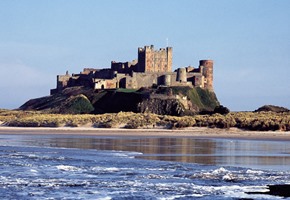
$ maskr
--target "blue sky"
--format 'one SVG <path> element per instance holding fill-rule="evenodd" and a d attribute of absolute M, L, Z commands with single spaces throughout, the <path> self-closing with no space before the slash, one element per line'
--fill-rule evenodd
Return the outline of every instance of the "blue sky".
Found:
<path fill-rule="evenodd" d="M 103 68 L 110 67 L 111 60 L 120 61 L 130 61 L 137 58 L 137 48 L 152 44 L 157 48 L 165 47 L 167 38 L 173 49 L 173 68 L 182 67 L 190 65 L 197 67 L 200 59 L 214 59 L 214 88 L 220 103 L 234 111 L 247 110 L 254 110 L 265 104 L 272 104 L 290 108 L 290 22 L 290 0 L 284 0 L 157 0 L 148 0 L 144 1 L 128 0 L 119 1 L 115 0 L 75 0 L 71 1 L 63 0 L 0 0 L 0 67 L 1 71 L 0 88 L 0 108 L 17 108 L 29 99 L 49 95 L 49 90 L 56 87 L 56 75 L 64 74 L 67 70 L 71 73 L 78 73 L 85 67 Z"/>

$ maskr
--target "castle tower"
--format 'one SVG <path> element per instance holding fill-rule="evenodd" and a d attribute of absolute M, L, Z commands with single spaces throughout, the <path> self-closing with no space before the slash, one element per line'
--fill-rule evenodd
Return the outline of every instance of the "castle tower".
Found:
<path fill-rule="evenodd" d="M 172 47 L 168 47 L 166 48 L 167 62 L 167 67 L 166 70 L 165 68 L 166 72 L 171 72 L 172 70 L 172 63 L 173 51 Z"/>
<path fill-rule="evenodd" d="M 177 71 L 177 76 L 176 81 L 186 83 L 184 82 L 188 82 L 187 81 L 186 69 L 184 68 L 178 68 Z"/>
<path fill-rule="evenodd" d="M 171 84 L 171 76 L 169 74 L 165 74 L 164 76 L 163 74 L 163 85 L 168 86 L 172 85 Z"/>
<path fill-rule="evenodd" d="M 202 69 L 202 74 L 205 78 L 205 80 L 204 87 L 209 90 L 212 91 L 213 91 L 213 60 L 200 60 L 200 66 Z"/>
<path fill-rule="evenodd" d="M 160 50 L 156 51 L 154 50 L 154 46 L 152 45 L 150 46 L 146 46 L 143 48 L 138 48 L 138 65 L 135 71 L 138 72 L 171 72 L 172 70 L 172 47 L 162 48 Z"/>
<path fill-rule="evenodd" d="M 137 66 L 135 70 L 137 72 L 145 72 L 146 66 L 148 65 L 148 61 L 150 64 L 151 59 L 148 57 L 150 57 L 149 54 L 151 55 L 151 48 L 153 48 L 153 46 L 149 47 L 151 46 L 146 46 L 143 48 L 138 48 L 138 62 Z"/>

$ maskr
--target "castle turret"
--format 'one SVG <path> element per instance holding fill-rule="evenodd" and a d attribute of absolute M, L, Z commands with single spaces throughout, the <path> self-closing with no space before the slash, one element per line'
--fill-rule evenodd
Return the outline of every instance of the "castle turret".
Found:
<path fill-rule="evenodd" d="M 171 76 L 169 74 L 165 74 L 164 76 L 163 74 L 163 83 L 162 84 L 166 86 L 170 86 L 171 84 Z"/>
<path fill-rule="evenodd" d="M 200 66 L 202 70 L 202 74 L 205 78 L 205 82 L 204 87 L 209 90 L 212 91 L 213 91 L 213 60 L 200 60 Z"/>
<path fill-rule="evenodd" d="M 187 81 L 186 69 L 184 68 L 178 68 L 177 72 L 177 76 L 176 81 L 186 83 L 184 82 L 188 82 Z"/>

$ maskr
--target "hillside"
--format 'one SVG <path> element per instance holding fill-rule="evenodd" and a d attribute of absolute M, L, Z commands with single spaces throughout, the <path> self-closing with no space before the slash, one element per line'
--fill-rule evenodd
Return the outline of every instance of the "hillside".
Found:
<path fill-rule="evenodd" d="M 195 113 L 202 111 L 213 111 L 215 107 L 219 105 L 219 103 L 214 92 L 199 88 L 181 87 L 159 87 L 157 90 L 152 88 L 148 89 L 141 88 L 140 90 L 119 89 L 105 90 L 95 90 L 83 87 L 71 87 L 65 89 L 60 93 L 44 97 L 29 100 L 18 109 L 24 110 L 40 110 L 49 113 L 76 114 L 82 114 L 91 113 L 95 114 L 110 113 L 116 113 L 122 111 L 126 111 L 172 115 L 185 115 Z"/>

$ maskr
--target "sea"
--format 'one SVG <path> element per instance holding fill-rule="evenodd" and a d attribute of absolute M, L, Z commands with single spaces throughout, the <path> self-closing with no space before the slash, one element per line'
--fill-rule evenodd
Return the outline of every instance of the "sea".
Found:
<path fill-rule="evenodd" d="M 119 200 L 128 199 L 147 200 L 222 199 L 290 199 L 287 195 L 269 194 L 269 185 L 290 185 L 290 141 L 284 141 L 231 139 L 211 138 L 152 136 L 148 137 L 116 136 L 85 136 L 80 131 L 79 135 L 70 135 L 44 134 L 36 135 L 10 134 L 0 135 L 0 199 L 7 199 L 88 199 Z"/>

